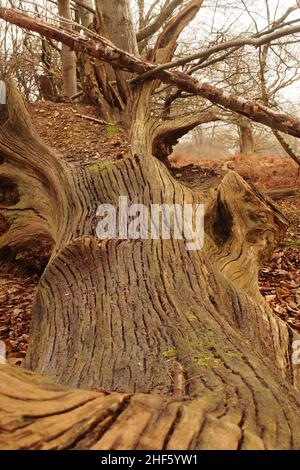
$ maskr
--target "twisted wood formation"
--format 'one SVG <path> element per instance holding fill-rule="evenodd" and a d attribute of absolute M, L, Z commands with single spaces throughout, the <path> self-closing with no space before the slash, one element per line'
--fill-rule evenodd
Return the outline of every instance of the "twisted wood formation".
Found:
<path fill-rule="evenodd" d="M 26 366 L 35 374 L 7 366 L 0 367 L 0 447 L 7 448 L 162 449 L 293 449 L 300 448 L 299 391 L 299 369 L 291 364 L 291 343 L 297 336 L 288 326 L 272 314 L 258 292 L 257 272 L 261 262 L 285 231 L 286 221 L 278 211 L 233 171 L 214 179 L 203 187 L 174 178 L 162 163 L 149 154 L 130 154 L 125 159 L 83 169 L 66 164 L 36 136 L 25 106 L 10 80 L 8 86 L 8 104 L 9 118 L 0 129 L 0 201 L 1 217 L 0 256 L 15 256 L 43 240 L 53 245 L 52 255 L 40 281 L 34 306 L 31 339 Z M 95 237 L 96 209 L 100 203 L 118 204 L 119 195 L 128 196 L 129 203 L 205 203 L 206 221 L 206 239 L 204 249 L 192 252 L 185 249 L 185 240 L 99 240 Z M 97 389 L 102 391 L 71 390 L 66 388 Z M 180 396 L 177 383 L 183 383 Z"/>

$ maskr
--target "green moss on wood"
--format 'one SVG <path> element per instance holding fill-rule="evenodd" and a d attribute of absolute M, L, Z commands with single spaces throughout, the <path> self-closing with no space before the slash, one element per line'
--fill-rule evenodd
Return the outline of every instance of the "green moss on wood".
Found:
<path fill-rule="evenodd" d="M 166 359 L 175 359 L 177 356 L 177 352 L 175 348 L 171 348 L 163 352 L 163 357 Z"/>

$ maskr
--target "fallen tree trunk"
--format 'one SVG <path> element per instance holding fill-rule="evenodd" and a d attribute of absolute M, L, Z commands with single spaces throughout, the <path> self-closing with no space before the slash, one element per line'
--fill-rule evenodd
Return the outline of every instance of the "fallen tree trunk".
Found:
<path fill-rule="evenodd" d="M 65 449 L 84 450 L 108 450 L 155 449 L 206 449 L 213 448 L 224 449 L 249 448 L 264 449 L 265 445 L 263 440 L 249 430 L 242 432 L 237 420 L 220 415 L 214 408 L 212 396 L 209 404 L 206 398 L 196 398 L 192 400 L 162 397 L 158 395 L 122 394 L 91 391 L 69 390 L 54 384 L 49 380 L 9 366 L 0 366 L 0 401 L 1 405 L 0 438 L 0 449 L 10 449 L 61 450 Z"/>
<path fill-rule="evenodd" d="M 291 361 L 291 345 L 297 334 L 272 313 L 258 292 L 257 275 L 261 261 L 270 254 L 275 243 L 285 233 L 286 221 L 278 211 L 233 171 L 209 185 L 193 189 L 173 178 L 163 164 L 150 155 L 129 154 L 122 160 L 108 162 L 83 169 L 67 165 L 39 139 L 32 126 L 26 108 L 13 83 L 7 83 L 9 119 L 0 127 L 0 207 L 5 229 L 0 238 L 0 261 L 8 250 L 12 258 L 44 243 L 53 244 L 53 253 L 41 278 L 34 306 L 30 345 L 26 365 L 35 375 L 7 366 L 0 368 L 0 447 L 5 448 L 68 448 L 131 449 L 135 448 L 178 449 L 300 449 L 299 392 L 299 369 Z M 185 240 L 98 240 L 95 235 L 97 206 L 103 202 L 118 206 L 119 195 L 128 197 L 129 204 L 137 201 L 144 204 L 205 203 L 206 235 L 203 251 L 186 251 Z M 40 375 L 47 375 L 56 383 L 78 388 L 103 389 L 100 393 L 78 390 L 71 391 L 51 383 Z M 178 397 L 178 370 L 182 371 L 182 395 Z"/>
<path fill-rule="evenodd" d="M 243 427 L 248 420 L 252 408 L 247 409 L 247 401 L 243 402 L 245 407 L 245 422 L 241 423 L 242 416 L 239 409 L 234 407 L 234 394 L 228 402 L 222 390 L 218 388 L 208 396 L 189 399 L 171 398 L 155 395 L 106 393 L 93 391 L 71 390 L 54 384 L 46 378 L 37 376 L 22 370 L 8 366 L 0 366 L 0 399 L 1 409 L 0 432 L 0 449 L 41 450 L 122 450 L 163 449 L 170 450 L 233 449 L 299 448 L 299 436 L 293 431 L 296 421 L 288 421 L 292 415 L 279 415 L 281 421 L 277 421 L 273 411 L 263 413 L 263 406 L 256 406 L 257 415 L 250 426 Z M 265 428 L 261 420 L 269 415 L 269 425 Z M 224 400 L 222 412 L 218 405 L 220 401 L 220 392 Z M 294 396 L 286 398 L 292 402 Z M 249 396 L 253 395 L 250 388 Z"/>

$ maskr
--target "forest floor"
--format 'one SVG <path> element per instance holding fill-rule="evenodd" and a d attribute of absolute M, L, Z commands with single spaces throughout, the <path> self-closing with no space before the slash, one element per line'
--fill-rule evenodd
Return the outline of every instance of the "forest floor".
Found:
<path fill-rule="evenodd" d="M 66 161 L 82 166 L 90 165 L 99 160 L 116 159 L 122 158 L 129 149 L 127 134 L 121 126 L 105 125 L 85 119 L 79 115 L 101 119 L 98 108 L 91 106 L 84 106 L 79 104 L 42 102 L 30 105 L 30 111 L 34 124 L 43 140 L 50 146 L 58 151 Z M 300 198 L 297 194 L 282 199 L 276 202 L 290 223 L 285 239 L 276 249 L 271 258 L 261 269 L 259 279 L 260 289 L 273 311 L 292 326 L 300 331 Z M 26 270 L 11 272 L 4 270 L 0 275 L 0 340 L 5 341 L 8 361 L 22 366 L 25 356 L 30 333 L 31 311 L 38 282 L 38 275 Z M 296 165 L 289 158 L 269 157 L 232 157 L 230 162 L 238 173 L 262 190 L 270 190 L 284 188 L 300 189 L 300 179 Z M 223 158 L 206 159 L 177 154 L 173 157 L 173 164 L 178 167 L 191 163 L 208 170 L 221 168 L 228 162 Z"/>

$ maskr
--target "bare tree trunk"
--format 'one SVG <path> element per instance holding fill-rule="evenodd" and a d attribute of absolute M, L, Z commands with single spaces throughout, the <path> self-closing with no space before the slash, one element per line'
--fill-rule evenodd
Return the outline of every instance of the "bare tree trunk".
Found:
<path fill-rule="evenodd" d="M 96 0 L 96 28 L 99 33 L 123 50 L 134 55 L 138 55 L 138 49 L 129 0 Z M 96 66 L 97 75 L 103 95 L 112 108 L 112 115 L 111 120 L 123 120 L 126 124 L 130 125 L 132 114 L 132 103 L 133 99 L 131 89 L 127 81 L 131 78 L 131 74 L 121 71 L 108 64 L 103 65 L 103 62 L 97 61 Z"/>
<path fill-rule="evenodd" d="M 119 48 L 128 52 L 134 55 L 138 55 L 138 49 L 136 37 L 134 30 L 130 4 L 130 0 L 96 0 L 96 10 L 99 24 L 98 25 L 99 32 L 102 36 L 106 37 Z"/>
<path fill-rule="evenodd" d="M 76 56 L 75 52 L 71 50 L 68 46 L 63 44 L 61 54 L 62 65 L 62 69 L 64 88 L 64 92 L 67 97 L 70 97 L 76 94 L 77 90 L 77 83 Z M 59 15 L 63 18 L 69 20 L 71 19 L 70 0 L 59 0 L 57 1 Z M 61 22 L 62 27 L 66 30 L 70 30 L 72 29 L 70 25 L 62 19 Z"/>
<path fill-rule="evenodd" d="M 0 238 L 0 250 L 8 246 L 12 253 L 24 252 L 43 238 L 54 243 L 53 254 L 40 281 L 33 311 L 33 320 L 27 366 L 36 373 L 49 376 L 57 383 L 80 388 L 103 388 L 106 392 L 69 391 L 54 385 L 45 379 L 8 366 L 0 366 L 1 413 L 0 418 L 0 444 L 2 448 L 59 448 L 130 449 L 134 448 L 201 449 L 288 449 L 300 447 L 299 400 L 299 371 L 291 362 L 291 343 L 297 336 L 287 325 L 272 314 L 258 292 L 257 275 L 260 261 L 270 253 L 275 242 L 285 231 L 286 223 L 283 217 L 237 175 L 231 172 L 218 181 L 205 182 L 193 190 L 187 184 L 175 180 L 161 163 L 152 156 L 131 154 L 123 160 L 84 170 L 64 164 L 37 136 L 21 99 L 10 80 L 7 86 L 9 119 L 0 129 L 1 179 L 1 215 L 7 222 L 5 231 Z M 99 203 L 112 203 L 117 207 L 119 195 L 128 196 L 129 203 L 139 201 L 148 206 L 152 203 L 205 203 L 206 221 L 206 242 L 203 250 L 192 252 L 185 250 L 185 240 L 98 240 L 95 236 L 96 210 Z M 178 394 L 177 382 L 184 384 Z"/>
<path fill-rule="evenodd" d="M 239 138 L 240 154 L 246 156 L 250 156 L 255 154 L 255 143 L 253 133 L 252 125 L 249 119 L 240 117 L 238 121 L 239 133 Z"/>
<path fill-rule="evenodd" d="M 99 81 L 99 74 L 102 69 L 103 68 L 96 64 L 91 59 L 89 55 L 82 53 L 79 57 L 79 61 L 81 68 L 81 73 L 80 73 L 83 92 L 83 98 L 86 103 L 90 103 L 98 105 L 101 109 L 102 115 L 105 120 L 110 121 L 114 120 L 113 113 L 114 115 L 113 109 L 106 101 L 101 88 L 102 82 L 103 84 L 102 77 Z M 90 28 L 94 29 L 94 14 L 82 6 L 78 6 L 78 11 L 81 24 L 86 28 Z M 82 4 L 91 8 L 93 7 L 93 0 L 83 0 Z"/>

